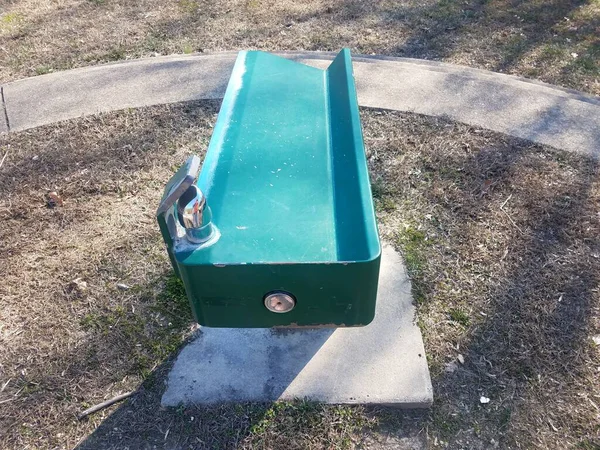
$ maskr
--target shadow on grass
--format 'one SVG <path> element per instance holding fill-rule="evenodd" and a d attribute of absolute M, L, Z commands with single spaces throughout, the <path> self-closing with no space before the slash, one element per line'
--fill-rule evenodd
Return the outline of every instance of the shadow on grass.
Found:
<path fill-rule="evenodd" d="M 387 408 L 328 406 L 303 402 L 262 405 L 251 404 L 157 410 L 168 365 L 157 370 L 158 386 L 143 387 L 139 398 L 120 408 L 85 443 L 83 449 L 147 441 L 166 446 L 195 445 L 201 448 L 302 448 L 308 445 L 301 435 L 318 446 L 364 444 L 381 435 L 394 442 L 415 438 L 422 443 L 426 428 L 429 439 L 443 441 L 452 447 L 526 446 L 541 442 L 550 445 L 560 435 L 569 446 L 594 444 L 594 350 L 589 343 L 594 332 L 600 268 L 600 248 L 595 238 L 598 228 L 598 163 L 584 157 L 557 152 L 520 140 L 436 119 L 414 118 L 416 125 L 401 113 L 365 111 L 365 131 L 370 152 L 379 156 L 371 160 L 377 209 L 385 211 L 384 223 L 405 222 L 386 235 L 395 238 L 413 275 L 413 292 L 419 305 L 433 375 L 435 403 L 430 412 L 399 411 Z M 344 416 L 351 427 L 340 433 L 335 427 L 335 421 Z M 125 430 L 119 423 L 137 424 L 136 411 L 141 410 L 142 423 Z M 466 363 L 453 363 L 459 353 Z M 488 405 L 480 402 L 481 396 L 492 399 Z"/>
<path fill-rule="evenodd" d="M 28 368 L 29 374 L 16 376 L 5 392 L 18 399 L 2 405 L 3 429 L 13 440 L 34 432 L 22 425 L 35 414 L 41 429 L 60 428 L 94 400 L 102 401 L 107 392 L 139 388 L 136 396 L 117 408 L 79 448 L 116 448 L 131 447 L 264 448 L 349 447 L 379 432 L 400 439 L 419 435 L 448 442 L 450 447 L 485 448 L 498 441 L 503 446 L 595 445 L 597 432 L 594 394 L 598 379 L 595 349 L 589 344 L 590 335 L 598 334 L 598 287 L 600 269 L 598 163 L 580 156 L 556 152 L 522 141 L 438 119 L 366 110 L 363 119 L 379 211 L 384 210 L 384 236 L 395 239 L 412 271 L 434 384 L 435 404 L 429 413 L 398 412 L 391 409 L 320 405 L 306 402 L 161 409 L 160 400 L 174 353 L 188 334 L 191 318 L 180 284 L 168 273 L 166 255 L 152 221 L 142 228 L 137 221 L 88 258 L 72 260 L 65 247 L 45 246 L 87 231 L 73 224 L 91 225 L 105 208 L 117 208 L 120 193 L 157 201 L 169 171 L 163 172 L 160 183 L 152 172 L 144 182 L 143 174 L 156 164 L 174 164 L 198 144 L 198 135 L 208 138 L 214 108 L 191 104 L 157 108 L 146 122 L 124 112 L 82 120 L 79 125 L 33 130 L 11 139 L 14 162 L 7 158 L 0 181 L 0 191 L 12 200 L 3 210 L 1 265 L 8 281 L 15 270 L 28 267 L 23 258 L 38 251 L 45 256 L 34 263 L 37 280 L 57 253 L 62 261 L 30 294 L 52 319 L 39 326 L 45 315 L 27 324 L 34 341 L 19 350 L 31 354 L 32 361 L 8 361 L 7 367 Z M 109 202 L 92 217 L 72 215 L 78 203 L 63 211 L 26 209 L 45 186 L 57 186 L 69 201 L 110 195 Z M 72 327 L 81 327 L 82 335 L 75 345 L 47 349 L 41 358 L 36 350 L 47 340 L 61 340 L 48 332 L 66 310 L 68 322 L 58 328 L 63 335 Z M 127 276 L 149 259 L 151 276 L 121 294 L 116 288 L 99 295 L 96 288 Z M 97 294 L 81 295 L 67 284 L 82 271 Z M 74 434 L 82 436 L 95 429 L 93 416 Z M 24 293 L 32 274 L 26 271 L 17 283 Z M 0 285 L 4 303 L 14 305 L 10 292 Z M 146 182 L 156 199 L 137 190 Z M 466 363 L 451 366 L 460 352 Z M 24 314 L 30 315 L 35 303 L 28 304 Z M 492 399 L 489 404 L 480 404 L 480 396 Z M 26 235 L 19 248 L 19 233 Z"/>
<path fill-rule="evenodd" d="M 599 265 L 590 255 L 589 231 L 582 229 L 582 222 L 590 219 L 590 189 L 597 178 L 598 168 L 591 162 L 572 182 L 534 200 L 536 195 L 532 193 L 525 210 L 526 217 L 515 217 L 515 226 L 524 231 L 514 234 L 507 248 L 506 267 L 500 283 L 488 293 L 487 317 L 461 346 L 470 362 L 457 376 L 440 378 L 439 382 L 472 386 L 471 393 L 476 400 L 478 393 L 501 401 L 491 415 L 499 430 L 507 430 L 512 446 L 528 438 L 532 443 L 538 434 L 551 435 L 555 429 L 564 428 L 590 433 L 586 421 L 570 423 L 562 416 L 578 406 L 574 399 L 582 392 L 589 392 L 591 387 L 586 380 L 590 375 L 590 336 L 592 332 L 592 310 L 596 301 L 599 278 Z M 532 164 L 522 160 L 518 157 L 506 164 L 489 161 L 504 172 L 500 174 L 489 174 L 490 166 L 484 168 L 495 184 L 511 185 L 512 166 Z M 546 423 L 536 432 L 525 429 L 520 421 L 525 417 L 538 415 L 543 411 Z M 565 399 L 565 406 L 562 411 L 558 399 Z"/>
<path fill-rule="evenodd" d="M 420 320 L 425 331 L 434 384 L 435 403 L 428 421 L 432 435 L 455 446 L 489 446 L 499 442 L 503 448 L 554 444 L 560 435 L 564 446 L 593 445 L 596 434 L 594 402 L 587 402 L 594 394 L 597 377 L 591 338 L 598 331 L 597 310 L 600 275 L 599 216 L 598 163 L 593 159 L 556 152 L 523 141 L 430 118 L 417 133 L 406 131 L 378 146 L 382 161 L 374 161 L 373 173 L 380 177 L 380 196 L 398 205 L 397 209 L 413 207 L 412 213 L 389 208 L 388 218 L 406 222 L 390 231 L 408 262 L 412 260 L 413 292 L 420 302 Z M 402 114 L 378 113 L 393 119 L 407 122 Z M 386 126 L 370 118 L 366 130 Z M 481 396 L 492 399 L 488 405 L 480 403 Z M 460 353 L 466 363 L 456 362 Z"/>
<path fill-rule="evenodd" d="M 119 408 L 107 419 L 77 449 L 151 448 L 187 448 L 220 449 L 255 448 L 278 448 L 303 449 L 312 444 L 322 447 L 345 448 L 350 446 L 352 436 L 367 425 L 364 418 L 356 408 L 348 407 L 331 408 L 309 401 L 282 402 L 263 404 L 256 403 L 222 404 L 210 407 L 192 406 L 177 408 L 160 408 L 160 390 L 144 383 L 135 398 Z"/>
<path fill-rule="evenodd" d="M 43 14 L 14 13 L 22 17 L 14 31 L 6 34 L 7 49 L 3 61 L 10 78 L 46 73 L 78 66 L 162 54 L 243 49 L 282 50 L 327 50 L 335 52 L 347 46 L 356 54 L 376 54 L 442 60 L 493 70 L 510 72 L 598 94 L 599 54 L 598 28 L 600 19 L 594 0 L 431 0 L 399 2 L 342 0 L 295 2 L 277 2 L 261 0 L 206 2 L 195 0 L 180 0 L 169 8 L 151 0 L 139 6 L 130 2 L 93 0 L 76 3 L 68 8 L 51 8 Z M 75 44 L 70 39 L 71 29 L 55 25 L 69 22 L 79 29 L 81 39 Z M 126 34 L 123 22 L 115 19 L 130 18 L 131 30 Z M 47 40 L 50 51 L 35 51 Z M 104 38 L 99 44 L 98 35 Z"/>
<path fill-rule="evenodd" d="M 401 3 L 337 0 L 319 5 L 308 3 L 304 9 L 291 4 L 264 7 L 257 1 L 251 1 L 237 8 L 203 11 L 197 7 L 192 12 L 154 24 L 153 51 L 158 51 L 183 37 L 189 38 L 195 31 L 201 34 L 191 38 L 193 48 L 202 48 L 200 35 L 207 33 L 206 26 L 211 21 L 230 22 L 236 26 L 219 38 L 228 42 L 228 48 L 242 49 L 339 51 L 344 46 L 359 54 L 376 54 L 451 61 L 492 70 L 519 74 L 588 91 L 599 71 L 597 30 L 600 18 L 594 11 L 594 4 L 587 0 L 470 0 L 462 2 L 447 0 Z M 204 36 L 209 42 L 215 38 Z"/>

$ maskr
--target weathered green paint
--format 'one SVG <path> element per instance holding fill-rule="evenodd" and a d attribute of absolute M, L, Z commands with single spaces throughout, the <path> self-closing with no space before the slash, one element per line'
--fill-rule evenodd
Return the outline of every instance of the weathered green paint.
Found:
<path fill-rule="evenodd" d="M 365 325 L 373 319 L 379 270 L 380 246 L 371 195 L 349 50 L 343 50 L 327 70 L 317 69 L 262 52 L 241 52 L 234 67 L 197 184 L 205 195 L 212 212 L 212 223 L 220 232 L 220 238 L 210 246 L 198 249 L 182 238 L 171 238 L 165 216 L 159 220 L 169 252 L 184 283 L 197 320 L 202 325 L 220 327 L 266 327 L 286 325 L 326 325 L 349 326 Z M 289 313 L 279 314 L 268 311 L 263 303 L 264 295 L 275 290 L 283 290 L 295 295 L 297 306 Z"/>

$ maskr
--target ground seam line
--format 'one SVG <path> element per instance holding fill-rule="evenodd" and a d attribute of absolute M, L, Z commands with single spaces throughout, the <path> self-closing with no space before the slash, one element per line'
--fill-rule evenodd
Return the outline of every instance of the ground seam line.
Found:
<path fill-rule="evenodd" d="M 5 98 L 4 93 L 4 87 L 0 85 L 0 94 L 2 105 L 3 110 L 4 112 L 4 116 L 8 132 L 9 130 L 10 132 L 10 124 L 7 110 Z"/>

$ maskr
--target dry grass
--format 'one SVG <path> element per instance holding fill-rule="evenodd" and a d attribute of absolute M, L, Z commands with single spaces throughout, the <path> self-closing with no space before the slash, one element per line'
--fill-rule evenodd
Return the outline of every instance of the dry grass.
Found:
<path fill-rule="evenodd" d="M 373 178 L 376 184 L 383 235 L 400 246 L 413 280 L 413 292 L 419 304 L 419 321 L 424 334 L 437 397 L 431 420 L 439 438 L 450 442 L 450 448 L 473 448 L 476 441 L 485 449 L 493 439 L 504 448 L 596 448 L 600 443 L 600 357 L 591 337 L 600 333 L 600 181 L 597 163 L 482 130 L 437 119 L 387 113 L 365 115 Z M 492 399 L 486 406 L 479 403 L 481 395 Z M 459 354 L 464 358 L 464 365 L 457 360 Z"/>
<path fill-rule="evenodd" d="M 80 425 L 72 419 L 86 405 L 97 403 L 120 392 L 136 388 L 166 356 L 176 349 L 191 324 L 186 302 L 181 309 L 181 288 L 168 275 L 170 268 L 156 228 L 154 213 L 162 188 L 173 168 L 189 153 L 199 151 L 206 146 L 217 105 L 202 107 L 180 107 L 172 115 L 168 107 L 151 110 L 146 113 L 130 112 L 79 120 L 0 138 L 1 153 L 9 152 L 0 173 L 0 271 L 3 276 L 0 285 L 1 362 L 0 375 L 3 391 L 0 418 L 5 442 L 16 448 L 64 445 L 70 447 L 101 422 L 100 416 Z M 47 208 L 45 197 L 47 190 L 57 191 L 64 199 L 64 207 Z M 127 290 L 117 289 L 117 282 L 132 286 Z M 77 287 L 76 278 L 88 284 L 85 288 Z"/>
<path fill-rule="evenodd" d="M 180 284 L 173 279 L 153 215 L 163 186 L 173 169 L 191 152 L 203 154 L 213 125 L 218 103 L 192 103 L 125 111 L 76 120 L 0 137 L 0 157 L 9 152 L 0 172 L 0 325 L 0 441 L 5 448 L 71 448 L 81 442 L 81 448 L 377 448 L 380 442 L 464 448 L 540 448 L 596 448 L 600 443 L 600 357 L 591 337 L 600 334 L 600 190 L 597 164 L 583 157 L 557 152 L 498 134 L 442 120 L 407 114 L 363 110 L 363 118 L 377 208 L 383 235 L 401 249 L 411 274 L 437 399 L 429 413 L 405 413 L 378 408 L 327 406 L 303 402 L 199 408 L 161 409 L 159 403 L 171 355 L 193 329 Z M 131 389 L 139 389 L 135 398 L 78 422 L 74 416 L 86 407 Z M 65 199 L 62 207 L 47 208 L 45 193 L 54 189 Z M 492 399 L 486 406 L 479 403 L 482 395 Z M 127 290 L 117 289 L 117 282 L 132 286 Z M 88 283 L 78 287 L 75 278 Z"/>
<path fill-rule="evenodd" d="M 408 0 L 401 2 L 386 0 L 364 2 L 353 0 L 310 0 L 298 2 L 276 0 L 224 0 L 217 2 L 201 0 L 181 0 L 170 2 L 155 0 L 3 0 L 0 4 L 0 82 L 8 80 L 102 62 L 165 54 L 201 52 L 254 48 L 268 50 L 337 50 L 348 46 L 355 52 L 433 59 L 526 76 L 600 95 L 600 4 L 598 0 L 469 0 L 458 2 L 451 0 Z"/>

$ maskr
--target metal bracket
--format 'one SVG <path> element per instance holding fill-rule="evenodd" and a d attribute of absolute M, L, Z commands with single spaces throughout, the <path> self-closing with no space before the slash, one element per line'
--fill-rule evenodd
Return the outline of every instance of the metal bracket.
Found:
<path fill-rule="evenodd" d="M 191 155 L 187 160 L 171 178 L 165 188 L 163 196 L 157 211 L 157 216 L 163 215 L 168 211 L 196 180 L 200 172 L 200 158 L 195 155 Z"/>
<path fill-rule="evenodd" d="M 175 258 L 173 254 L 173 239 L 177 237 L 177 225 L 175 221 L 174 207 L 178 199 L 191 187 L 198 177 L 200 170 L 201 162 L 198 156 L 194 155 L 189 158 L 170 179 L 165 188 L 162 199 L 156 213 L 161 233 L 166 245 L 168 254 L 172 265 L 177 275 L 180 276 L 179 269 Z"/>

